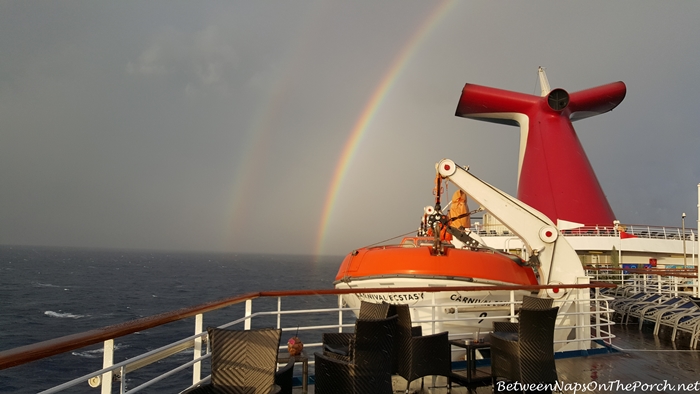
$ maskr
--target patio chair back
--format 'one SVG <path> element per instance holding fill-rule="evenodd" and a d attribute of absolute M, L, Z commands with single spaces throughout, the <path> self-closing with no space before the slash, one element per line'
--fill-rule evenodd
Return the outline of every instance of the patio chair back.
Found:
<path fill-rule="evenodd" d="M 557 314 L 559 308 L 552 308 L 545 310 L 521 310 L 519 337 L 520 351 L 521 351 L 520 374 L 523 382 L 528 383 L 537 383 L 542 382 L 551 383 L 557 381 L 557 373 L 554 358 L 553 342 L 554 338 L 554 331 Z"/>
<path fill-rule="evenodd" d="M 349 362 L 330 357 L 315 352 L 316 372 L 315 393 L 320 394 L 330 393 L 335 394 L 392 394 L 391 367 L 391 360 L 395 334 L 397 317 L 393 316 L 389 318 L 374 320 L 357 320 L 355 335 L 351 345 L 353 357 Z"/>
<path fill-rule="evenodd" d="M 208 328 L 209 339 L 211 344 L 211 384 L 219 393 L 244 394 L 268 394 L 274 386 L 276 365 L 281 333 L 280 329 L 231 330 Z"/>
<path fill-rule="evenodd" d="M 540 310 L 544 310 L 552 308 L 553 302 L 553 298 L 543 298 L 528 296 L 523 296 L 522 304 L 521 309 Z"/>
<path fill-rule="evenodd" d="M 397 327 L 392 364 L 392 373 L 399 373 L 400 368 L 400 364 L 403 364 L 403 370 L 409 369 L 407 364 L 411 362 L 409 355 L 412 344 L 412 337 L 422 335 L 422 330 L 420 326 L 412 327 L 412 322 L 408 305 L 402 304 L 392 304 L 390 308 L 389 315 L 397 315 Z"/>
<path fill-rule="evenodd" d="M 432 335 L 422 336 L 421 326 L 413 327 L 411 319 L 409 306 L 404 304 L 392 304 L 389 314 L 394 314 L 398 317 L 395 347 L 392 365 L 392 372 L 401 376 L 407 380 L 407 390 L 413 380 L 427 376 L 437 375 L 450 377 L 451 371 L 451 357 L 448 332 L 444 332 Z"/>
<path fill-rule="evenodd" d="M 365 301 L 361 301 L 360 310 L 358 315 L 358 319 L 369 320 L 383 319 L 387 318 L 389 313 L 390 305 L 386 303 L 373 303 Z"/>
<path fill-rule="evenodd" d="M 543 298 L 528 296 L 523 296 L 522 304 L 520 309 L 541 310 L 546 310 L 551 308 L 553 304 L 553 298 Z M 517 333 L 519 329 L 519 323 L 507 321 L 493 321 L 493 332 L 510 332 Z"/>
<path fill-rule="evenodd" d="M 323 333 L 322 338 L 325 355 L 349 362 L 354 357 L 352 353 L 353 351 L 352 341 L 354 341 L 355 333 L 335 332 L 337 333 Z M 356 323 L 355 332 L 357 329 L 357 322 L 361 320 L 375 320 L 388 318 L 390 305 L 386 303 L 382 303 L 378 304 L 364 301 L 361 301 L 360 309 Z"/>
<path fill-rule="evenodd" d="M 554 330 L 558 307 L 543 310 L 521 309 L 519 317 L 518 332 L 495 332 L 491 334 L 492 376 L 494 380 L 501 377 L 511 381 L 516 381 L 524 383 L 553 383 L 557 381 L 557 375 L 553 348 Z"/>

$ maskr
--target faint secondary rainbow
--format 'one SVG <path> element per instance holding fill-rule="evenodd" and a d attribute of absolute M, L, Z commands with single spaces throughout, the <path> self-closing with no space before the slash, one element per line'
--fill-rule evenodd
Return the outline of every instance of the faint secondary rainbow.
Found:
<path fill-rule="evenodd" d="M 440 3 L 428 16 L 399 52 L 390 67 L 373 93 L 355 124 L 345 144 L 333 175 L 326 197 L 317 239 L 316 255 L 322 254 L 327 228 L 333 212 L 337 196 L 341 187 L 347 171 L 355 155 L 357 149 L 364 135 L 382 103 L 408 61 L 434 26 L 436 26 L 440 20 L 454 2 L 454 0 L 448 0 Z"/>
<path fill-rule="evenodd" d="M 250 201 L 254 201 L 260 178 L 257 166 L 270 154 L 269 145 L 274 130 L 283 120 L 274 114 L 281 112 L 305 61 L 311 57 L 309 53 L 314 42 L 313 37 L 319 33 L 314 27 L 318 25 L 317 21 L 327 19 L 325 14 L 330 8 L 323 2 L 319 5 L 308 4 L 303 19 L 299 19 L 299 26 L 304 27 L 297 35 L 290 31 L 290 37 L 294 38 L 288 46 L 286 56 L 281 56 L 282 61 L 276 73 L 270 72 L 266 74 L 268 89 L 261 94 L 263 98 L 257 107 L 259 111 L 252 115 L 252 122 L 244 131 L 245 135 L 238 144 L 244 149 L 239 149 L 239 155 L 232 169 L 233 174 L 230 189 L 230 202 L 228 206 L 228 230 L 221 249 L 237 251 L 247 251 L 245 246 L 249 231 L 241 224 L 254 219 L 250 217 Z"/>

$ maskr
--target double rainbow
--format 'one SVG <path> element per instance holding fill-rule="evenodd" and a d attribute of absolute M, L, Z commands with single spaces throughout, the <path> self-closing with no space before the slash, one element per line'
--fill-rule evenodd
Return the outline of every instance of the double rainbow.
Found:
<path fill-rule="evenodd" d="M 326 197 L 317 238 L 316 255 L 322 255 L 327 230 L 335 205 L 336 199 L 348 169 L 355 155 L 356 151 L 376 113 L 401 73 L 408 61 L 420 46 L 428 34 L 447 12 L 455 0 L 446 0 L 436 6 L 399 52 L 377 87 L 374 91 L 353 128 L 348 139 L 345 144 L 333 175 Z"/>

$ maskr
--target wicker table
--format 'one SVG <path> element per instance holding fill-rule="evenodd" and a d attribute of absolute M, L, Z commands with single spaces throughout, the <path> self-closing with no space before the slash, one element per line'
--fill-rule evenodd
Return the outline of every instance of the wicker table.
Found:
<path fill-rule="evenodd" d="M 470 386 L 478 384 L 482 385 L 490 382 L 491 378 L 490 370 L 480 369 L 476 369 L 476 350 L 490 348 L 491 344 L 488 342 L 465 342 L 465 340 L 451 340 L 450 345 L 466 349 L 466 369 L 465 373 L 454 371 L 451 374 L 451 379 L 464 386 Z"/>

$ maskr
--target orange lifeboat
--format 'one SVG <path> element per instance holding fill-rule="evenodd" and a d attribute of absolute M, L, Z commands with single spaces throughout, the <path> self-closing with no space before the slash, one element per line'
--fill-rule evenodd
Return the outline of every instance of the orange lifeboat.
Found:
<path fill-rule="evenodd" d="M 494 284 L 537 285 L 538 281 L 532 268 L 527 266 L 517 256 L 500 253 L 490 249 L 471 250 L 467 249 L 458 249 L 444 243 L 439 250 L 434 245 L 434 239 L 426 237 L 411 237 L 403 239 L 400 245 L 380 246 L 359 249 L 346 256 L 340 267 L 335 279 L 337 284 L 343 282 L 348 283 L 383 278 L 444 279 L 457 282 L 461 281 Z"/>

